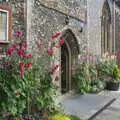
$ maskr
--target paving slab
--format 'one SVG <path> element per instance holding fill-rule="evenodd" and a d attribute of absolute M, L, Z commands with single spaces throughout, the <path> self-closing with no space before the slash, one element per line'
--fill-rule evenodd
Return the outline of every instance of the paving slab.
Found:
<path fill-rule="evenodd" d="M 116 98 L 116 99 L 120 97 L 120 89 L 117 91 L 115 91 L 105 90 L 99 93 L 99 95 L 107 96 L 110 97 L 110 96 Z"/>
<path fill-rule="evenodd" d="M 108 108 L 103 111 L 97 116 L 92 120 L 120 120 L 120 97 L 118 97 L 116 101 L 114 101 L 111 105 L 107 107 Z"/>
<path fill-rule="evenodd" d="M 84 95 L 78 94 L 79 95 L 75 95 L 64 97 L 65 98 L 61 101 L 62 107 L 65 113 L 75 115 L 79 117 L 83 120 L 87 120 L 103 108 L 108 104 L 114 99 L 114 97 L 110 97 L 102 95 L 103 96 L 96 94 L 88 94 Z"/>

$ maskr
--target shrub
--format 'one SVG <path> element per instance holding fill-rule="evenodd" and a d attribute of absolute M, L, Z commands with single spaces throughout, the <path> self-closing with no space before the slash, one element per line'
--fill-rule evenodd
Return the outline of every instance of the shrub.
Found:
<path fill-rule="evenodd" d="M 5 113 L 6 111 L 8 115 L 9 114 L 14 115 L 23 113 L 23 112 L 27 105 L 28 97 L 28 91 L 30 91 L 31 83 L 32 79 L 33 80 L 32 76 L 32 72 L 31 70 L 32 66 L 31 53 L 30 54 L 26 51 L 27 47 L 27 45 L 25 41 L 18 41 L 17 43 L 10 45 L 6 52 L 6 57 L 1 58 L 0 63 L 0 94 L 0 115 Z"/>
<path fill-rule="evenodd" d="M 84 94 L 89 92 L 93 92 L 95 93 L 99 92 L 104 89 L 106 85 L 105 86 L 105 82 L 106 78 L 104 77 L 105 75 L 103 74 L 108 73 L 110 73 L 108 72 L 112 70 L 110 68 L 109 70 L 110 63 L 107 65 L 108 67 L 106 68 L 106 63 L 104 63 L 98 60 L 98 57 L 87 53 L 88 54 L 81 55 L 81 60 L 80 58 L 79 64 L 76 70 L 76 73 L 74 75 L 74 79 L 76 79 L 77 83 L 77 87 L 80 92 Z M 112 60 L 111 63 L 113 63 L 114 65 L 114 63 Z M 84 55 L 84 60 L 83 58 Z M 91 58 L 93 59 L 90 59 Z"/>
<path fill-rule="evenodd" d="M 82 120 L 76 116 L 72 115 L 70 116 L 71 120 Z"/>
<path fill-rule="evenodd" d="M 69 116 L 61 114 L 57 114 L 57 115 L 52 116 L 51 120 L 71 120 Z"/>

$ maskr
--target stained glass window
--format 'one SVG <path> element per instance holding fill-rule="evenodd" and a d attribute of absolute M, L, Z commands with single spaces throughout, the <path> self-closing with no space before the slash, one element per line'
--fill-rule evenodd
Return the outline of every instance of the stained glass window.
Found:
<path fill-rule="evenodd" d="M 8 41 L 8 11 L 7 11 L 0 9 L 0 41 Z"/>

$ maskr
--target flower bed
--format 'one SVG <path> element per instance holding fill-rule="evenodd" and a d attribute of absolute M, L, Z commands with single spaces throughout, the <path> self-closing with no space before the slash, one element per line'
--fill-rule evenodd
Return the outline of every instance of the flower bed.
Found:
<path fill-rule="evenodd" d="M 49 45 L 42 43 L 42 47 L 41 45 L 41 41 L 36 41 L 36 47 L 37 47 L 36 51 L 32 50 L 33 54 L 28 52 L 28 47 L 29 47 L 25 41 L 21 40 L 22 38 L 22 32 L 18 30 L 17 30 L 15 34 L 18 40 L 14 43 L 10 44 L 6 51 L 6 55 L 0 59 L 0 94 L 0 113 L 1 119 L 5 118 L 9 120 L 30 120 L 39 119 L 41 116 L 41 119 L 48 119 L 49 115 L 56 111 L 57 109 L 54 99 L 56 97 L 56 93 L 58 86 L 54 84 L 51 76 L 57 71 L 60 66 L 61 65 L 57 64 L 51 65 L 50 63 L 52 58 L 54 54 L 54 47 L 59 48 L 60 48 L 60 46 L 64 44 L 64 39 L 61 39 L 58 41 L 53 40 L 58 37 L 61 33 L 56 33 L 55 35 L 51 36 L 51 44 Z M 59 77 L 56 79 L 59 80 Z"/>
<path fill-rule="evenodd" d="M 77 83 L 77 87 L 80 92 L 84 94 L 90 92 L 95 93 L 100 92 L 100 91 L 105 89 L 107 84 L 109 84 L 110 87 L 110 82 L 115 83 L 116 88 L 112 88 L 114 89 L 118 89 L 119 88 L 120 78 L 120 70 L 118 68 L 116 61 L 116 55 L 109 55 L 108 53 L 103 56 L 102 58 L 98 58 L 97 56 L 94 56 L 88 53 L 86 54 L 81 55 L 79 64 L 74 75 L 74 79 L 75 79 Z M 117 86 L 116 84 L 117 82 Z M 107 87 L 108 89 L 108 86 Z M 110 88 L 109 89 L 110 91 Z"/>

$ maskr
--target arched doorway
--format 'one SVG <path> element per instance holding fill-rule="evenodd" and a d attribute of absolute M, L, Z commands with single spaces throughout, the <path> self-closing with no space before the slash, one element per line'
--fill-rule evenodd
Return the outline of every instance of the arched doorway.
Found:
<path fill-rule="evenodd" d="M 79 46 L 76 38 L 73 32 L 69 29 L 67 29 L 63 34 L 62 38 L 66 39 L 65 40 L 65 44 L 61 47 L 61 92 L 64 93 L 65 93 L 73 89 L 74 89 L 75 83 L 72 79 L 72 67 L 75 66 L 76 62 L 77 64 L 77 60 L 79 52 Z"/>
<path fill-rule="evenodd" d="M 68 91 L 69 91 L 69 71 L 70 67 L 69 69 L 71 63 L 70 62 L 70 58 L 71 54 L 69 50 L 68 49 L 67 45 L 65 43 L 61 48 L 61 71 L 62 69 L 61 74 L 61 84 L 62 82 L 61 86 L 62 90 L 61 88 L 62 91 L 60 92 L 64 93 Z"/>

